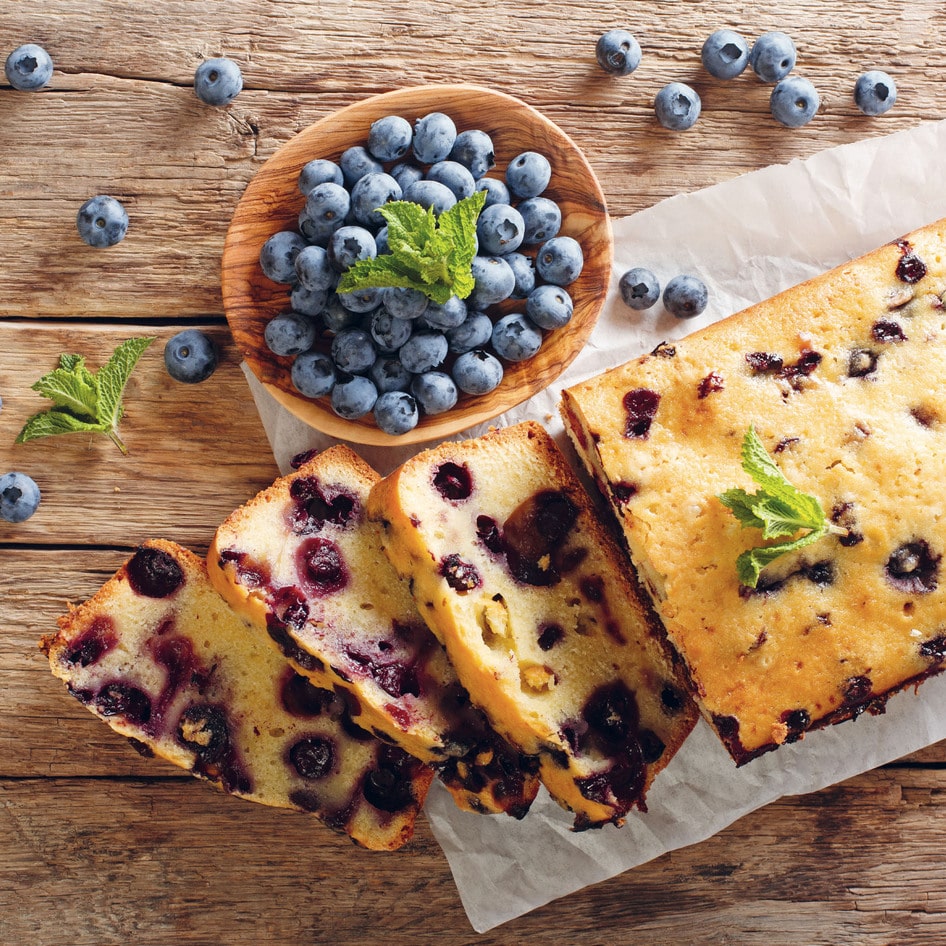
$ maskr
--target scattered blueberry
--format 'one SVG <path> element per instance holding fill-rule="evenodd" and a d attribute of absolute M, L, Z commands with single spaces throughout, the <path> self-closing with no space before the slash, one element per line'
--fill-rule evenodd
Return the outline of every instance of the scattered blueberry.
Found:
<path fill-rule="evenodd" d="M 439 414 L 451 409 L 456 403 L 458 399 L 458 391 L 454 380 L 446 373 L 439 371 L 429 371 L 415 376 L 411 383 L 411 392 L 425 414 L 432 415 Z"/>
<path fill-rule="evenodd" d="M 859 75 L 854 87 L 854 100 L 858 109 L 866 115 L 874 117 L 884 114 L 895 104 L 897 96 L 897 89 L 894 79 L 885 72 L 877 70 L 871 70 Z"/>
<path fill-rule="evenodd" d="M 522 243 L 525 235 L 525 224 L 522 216 L 516 208 L 507 204 L 496 204 L 482 209 L 478 220 L 476 229 L 480 254 L 498 256 L 517 250 Z"/>
<path fill-rule="evenodd" d="M 213 106 L 224 106 L 233 101 L 243 88 L 243 77 L 239 65 L 229 58 L 213 58 L 204 61 L 196 68 L 194 79 L 194 87 L 197 97 L 206 104 Z"/>
<path fill-rule="evenodd" d="M 645 310 L 655 305 L 660 296 L 660 287 L 659 282 L 653 272 L 646 268 L 640 267 L 635 267 L 622 274 L 619 281 L 619 289 L 622 299 L 626 305 L 635 310 Z"/>
<path fill-rule="evenodd" d="M 624 29 L 613 29 L 606 32 L 599 37 L 596 43 L 595 53 L 598 64 L 604 71 L 612 75 L 622 76 L 627 75 L 634 71 L 640 63 L 642 55 L 640 46 L 634 35 Z"/>
<path fill-rule="evenodd" d="M 382 118 L 372 123 L 369 130 L 367 149 L 371 156 L 382 162 L 398 161 L 410 151 L 413 134 L 410 123 L 402 117 L 391 115 Z"/>
<path fill-rule="evenodd" d="M 47 85 L 53 73 L 53 62 L 47 51 L 37 44 L 28 43 L 20 46 L 9 54 L 5 62 L 5 74 L 8 81 L 13 88 L 20 91 L 35 91 Z"/>
<path fill-rule="evenodd" d="M 188 329 L 174 335 L 165 345 L 164 359 L 167 372 L 174 380 L 185 383 L 199 383 L 209 378 L 216 368 L 218 360 L 217 349 L 212 339 L 202 331 L 197 329 Z"/>
<path fill-rule="evenodd" d="M 469 169 L 476 180 L 484 176 L 495 164 L 495 155 L 492 141 L 488 134 L 480 130 L 473 129 L 460 132 L 457 136 L 449 156 L 453 160 L 457 161 Z"/>
<path fill-rule="evenodd" d="M 699 117 L 701 110 L 701 100 L 698 94 L 692 87 L 680 82 L 671 82 L 661 88 L 655 97 L 654 108 L 657 119 L 662 126 L 672 131 L 682 131 L 691 128 Z"/>
<path fill-rule="evenodd" d="M 556 285 L 565 286 L 576 280 L 582 269 L 585 262 L 580 244 L 573 238 L 568 236 L 556 236 L 542 245 L 535 259 L 536 272 L 544 281 Z"/>
<path fill-rule="evenodd" d="M 23 522 L 35 513 L 41 498 L 40 490 L 34 480 L 25 473 L 13 471 L 0 476 L 0 518 L 12 523 Z"/>
<path fill-rule="evenodd" d="M 391 435 L 401 435 L 413 429 L 419 421 L 419 412 L 417 403 L 412 395 L 403 391 L 388 391 L 380 395 L 377 399 L 374 406 L 374 416 L 377 426 L 383 431 Z"/>
<path fill-rule="evenodd" d="M 336 375 L 333 363 L 329 356 L 320 352 L 313 351 L 300 354 L 293 362 L 291 369 L 291 380 L 293 385 L 303 396 L 313 398 L 321 397 L 330 393 L 335 383 Z"/>
<path fill-rule="evenodd" d="M 564 288 L 549 284 L 545 284 L 535 288 L 526 299 L 526 313 L 533 323 L 543 329 L 552 330 L 563 327 L 571 320 L 573 313 L 573 302 L 569 294 Z"/>
<path fill-rule="evenodd" d="M 812 120 L 820 107 L 820 98 L 817 91 L 809 80 L 800 76 L 789 76 L 777 82 L 770 96 L 770 110 L 773 117 L 783 125 L 793 128 L 803 126 Z"/>
<path fill-rule="evenodd" d="M 433 112 L 417 120 L 414 127 L 413 150 L 415 158 L 423 164 L 431 165 L 448 158 L 457 136 L 456 125 L 448 115 L 440 112 Z"/>
<path fill-rule="evenodd" d="M 729 29 L 721 29 L 711 33 L 704 42 L 701 52 L 701 60 L 704 67 L 713 77 L 726 80 L 735 78 L 745 70 L 749 61 L 749 48 L 745 39 L 738 33 Z"/>
<path fill-rule="evenodd" d="M 331 393 L 331 405 L 334 412 L 344 419 L 353 420 L 363 416 L 372 410 L 378 398 L 378 393 L 373 383 L 368 377 L 361 375 L 343 375 L 337 379 Z"/>
<path fill-rule="evenodd" d="M 549 160 L 543 155 L 534 151 L 526 151 L 515 157 L 507 167 L 505 177 L 506 183 L 512 194 L 521 199 L 535 198 L 545 190 L 551 179 L 551 166 Z"/>
<path fill-rule="evenodd" d="M 121 202 L 111 196 L 97 195 L 88 199 L 81 205 L 76 218 L 76 226 L 81 239 L 91 247 L 102 248 L 113 246 L 125 238 L 129 222 L 127 212 Z"/>
<path fill-rule="evenodd" d="M 670 313 L 678 318 L 684 319 L 696 317 L 704 311 L 708 302 L 708 291 L 706 285 L 696 277 L 684 274 L 672 278 L 666 285 L 663 295 L 663 304 Z"/>
<path fill-rule="evenodd" d="M 749 63 L 756 75 L 765 83 L 774 83 L 788 75 L 795 66 L 796 58 L 796 50 L 793 40 L 782 31 L 770 31 L 760 35 L 754 42 L 749 55 Z"/>
<path fill-rule="evenodd" d="M 529 359 L 538 351 L 542 343 L 542 333 L 528 317 L 522 313 L 511 313 L 496 321 L 492 334 L 492 346 L 497 355 L 506 361 L 517 362 Z"/>
<path fill-rule="evenodd" d="M 437 216 L 456 204 L 457 199 L 454 193 L 445 185 L 437 181 L 422 179 L 408 185 L 403 191 L 403 200 L 414 202 L 427 209 L 431 207 Z"/>
<path fill-rule="evenodd" d="M 463 392 L 470 395 L 483 395 L 495 389 L 502 380 L 504 372 L 501 362 L 493 355 L 481 349 L 477 349 L 459 355 L 453 364 L 451 375 L 457 386 Z"/>
<path fill-rule="evenodd" d="M 318 158 L 310 161 L 302 168 L 298 181 L 299 190 L 305 196 L 317 185 L 323 183 L 334 183 L 338 185 L 344 185 L 344 178 L 341 169 L 337 163 L 328 159 Z"/>
<path fill-rule="evenodd" d="M 268 322 L 264 330 L 264 340 L 270 351 L 279 356 L 293 356 L 309 350 L 313 345 L 317 336 L 317 328 L 314 320 L 297 312 L 287 312 L 276 316 Z"/>

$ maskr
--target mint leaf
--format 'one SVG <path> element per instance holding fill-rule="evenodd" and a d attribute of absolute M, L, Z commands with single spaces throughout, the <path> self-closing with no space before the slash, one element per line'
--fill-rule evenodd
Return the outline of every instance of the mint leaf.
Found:
<path fill-rule="evenodd" d="M 432 209 L 406 201 L 391 201 L 377 209 L 388 224 L 388 245 L 390 252 L 371 259 L 359 261 L 342 275 L 337 288 L 342 294 L 367 288 L 396 287 L 417 289 L 437 303 L 445 303 L 453 294 L 465 299 L 472 291 L 474 283 L 470 266 L 476 251 L 476 223 L 486 199 L 486 192 L 479 191 L 459 201 L 437 218 Z"/>
<path fill-rule="evenodd" d="M 118 435 L 117 427 L 123 411 L 122 398 L 129 376 L 143 353 L 154 342 L 154 337 L 140 337 L 127 340 L 119 345 L 108 361 L 95 374 L 86 368 L 84 356 L 73 354 L 60 356 L 60 366 L 41 378 L 31 387 L 39 393 L 53 401 L 54 406 L 29 418 L 14 442 L 21 443 L 38 438 L 67 433 L 88 432 L 105 433 L 126 454 L 127 449 Z"/>
<path fill-rule="evenodd" d="M 808 531 L 793 540 L 754 548 L 742 553 L 737 560 L 737 571 L 740 581 L 749 587 L 756 587 L 762 568 L 782 555 L 812 543 L 830 531 L 841 531 L 829 523 L 818 499 L 801 491 L 786 479 L 751 426 L 744 436 L 742 447 L 742 469 L 761 487 L 755 494 L 738 487 L 725 491 L 717 497 L 733 514 L 743 527 L 760 529 L 765 540 L 795 535 L 803 529 Z"/>

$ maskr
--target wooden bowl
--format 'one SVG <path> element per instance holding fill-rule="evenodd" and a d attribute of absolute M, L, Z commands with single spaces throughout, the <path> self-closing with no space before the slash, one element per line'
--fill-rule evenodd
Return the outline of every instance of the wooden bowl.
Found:
<path fill-rule="evenodd" d="M 548 385 L 573 361 L 588 339 L 605 298 L 612 264 L 613 240 L 605 200 L 595 174 L 575 143 L 558 127 L 532 107 L 506 94 L 466 84 L 409 88 L 381 94 L 339 110 L 294 136 L 260 168 L 239 202 L 226 236 L 222 264 L 222 291 L 226 317 L 237 346 L 256 377 L 279 403 L 312 427 L 328 435 L 351 442 L 376 445 L 402 445 L 445 438 L 514 407 Z M 257 261 L 262 244 L 276 231 L 297 228 L 297 217 L 305 201 L 298 189 L 298 175 L 307 161 L 322 156 L 336 161 L 347 147 L 365 143 L 372 121 L 394 113 L 412 122 L 435 110 L 451 115 L 459 130 L 481 128 L 492 137 L 497 161 L 489 176 L 502 176 L 508 161 L 527 149 L 547 155 L 554 171 L 546 194 L 559 203 L 563 217 L 562 233 L 576 238 L 582 245 L 586 262 L 579 278 L 567 287 L 575 306 L 570 324 L 547 334 L 540 351 L 526 362 L 505 365 L 504 379 L 494 391 L 478 397 L 462 395 L 456 407 L 440 415 L 422 416 L 417 427 L 402 436 L 390 436 L 375 426 L 372 414 L 351 422 L 333 413 L 328 398 L 310 399 L 299 395 L 290 382 L 291 359 L 273 355 L 262 340 L 265 326 L 272 317 L 289 309 L 288 287 L 276 284 L 264 276 Z M 523 301 L 504 303 L 506 311 L 523 310 Z"/>

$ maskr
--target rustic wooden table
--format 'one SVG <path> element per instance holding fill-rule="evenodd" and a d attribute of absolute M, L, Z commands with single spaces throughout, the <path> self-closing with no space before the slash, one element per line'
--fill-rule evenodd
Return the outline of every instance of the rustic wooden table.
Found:
<path fill-rule="evenodd" d="M 57 67 L 49 87 L 32 95 L 0 87 L 0 468 L 28 471 L 43 489 L 41 508 L 27 523 L 0 527 L 0 944 L 72 944 L 438 943 L 893 944 L 946 942 L 944 747 L 940 745 L 817 794 L 774 803 L 710 839 L 542 908 L 480 937 L 469 927 L 442 853 L 422 819 L 413 845 L 392 856 L 363 852 L 308 819 L 226 797 L 167 765 L 146 761 L 66 695 L 36 647 L 69 603 L 89 596 L 141 540 L 161 535 L 203 551 L 219 521 L 277 473 L 222 316 L 218 270 L 224 234 L 235 203 L 259 165 L 294 133 L 339 107 L 377 92 L 430 82 L 470 81 L 519 95 L 575 137 L 598 173 L 614 218 L 753 169 L 946 116 L 941 86 L 946 9 L 932 0 L 846 0 L 636 4 L 413 0 L 386 6 L 366 0 L 59 0 L 17 5 L 7 0 L 0 11 L 1 54 L 26 41 L 47 47 Z M 159 337 L 130 380 L 123 426 L 127 457 L 104 438 L 75 435 L 13 446 L 22 423 L 44 404 L 29 386 L 65 352 L 82 352 L 96 368 L 120 340 L 151 332 Z M 747 74 L 729 84 L 709 79 L 698 62 L 703 37 L 722 25 L 753 35 L 782 28 L 797 40 L 800 71 L 822 91 L 822 111 L 809 126 L 790 132 L 768 117 L 768 88 Z M 171 383 L 162 367 L 162 344 L 185 325 L 208 329 L 223 348 L 221 368 L 200 387 Z M 73 221 L 79 203 L 96 192 L 121 197 L 132 219 L 125 242 L 104 252 L 79 242 Z M 193 72 L 201 58 L 224 54 L 242 64 L 247 87 L 229 109 L 206 108 L 193 95 Z M 650 106 L 657 88 L 673 79 L 691 82 L 703 96 L 703 116 L 694 130 L 674 135 L 657 126 Z M 594 64 L 594 39 L 613 25 L 629 27 L 643 43 L 644 62 L 631 78 L 609 79 Z M 899 100 L 887 117 L 866 120 L 850 103 L 854 78 L 871 66 L 888 70 L 898 80 Z"/>

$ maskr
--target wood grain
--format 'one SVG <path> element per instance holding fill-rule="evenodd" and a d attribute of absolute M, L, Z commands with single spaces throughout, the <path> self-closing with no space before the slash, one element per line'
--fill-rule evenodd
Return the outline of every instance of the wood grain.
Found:
<path fill-rule="evenodd" d="M 576 357 L 587 342 L 604 301 L 611 274 L 613 242 L 604 196 L 592 169 L 573 141 L 539 112 L 514 97 L 467 84 L 426 86 L 373 96 L 338 111 L 295 136 L 264 164 L 247 188 L 234 213 L 224 246 L 222 280 L 224 309 L 235 340 L 248 365 L 276 400 L 304 422 L 328 435 L 356 443 L 397 446 L 446 438 L 514 407 L 551 383 Z M 327 398 L 305 399 L 293 387 L 289 374 L 292 359 L 271 354 L 263 338 L 267 322 L 288 308 L 288 288 L 274 284 L 262 274 L 259 264 L 260 249 L 269 237 L 282 230 L 296 230 L 299 212 L 304 203 L 297 186 L 300 170 L 310 160 L 320 157 L 336 161 L 349 146 L 366 143 L 371 123 L 392 113 L 413 122 L 433 111 L 449 114 L 460 131 L 478 129 L 487 132 L 493 143 L 497 164 L 490 174 L 501 179 L 510 160 L 525 151 L 537 151 L 548 158 L 554 171 L 545 195 L 557 202 L 562 214 L 561 233 L 580 242 L 586 262 L 579 277 L 567 287 L 575 308 L 567 327 L 547 333 L 539 352 L 527 361 L 506 365 L 502 381 L 494 391 L 478 397 L 461 395 L 456 407 L 442 414 L 422 416 L 415 429 L 396 437 L 379 430 L 371 415 L 349 422 L 333 412 Z M 498 308 L 503 312 L 518 311 L 511 300 Z M 321 350 L 329 350 L 332 337 L 324 337 Z"/>

